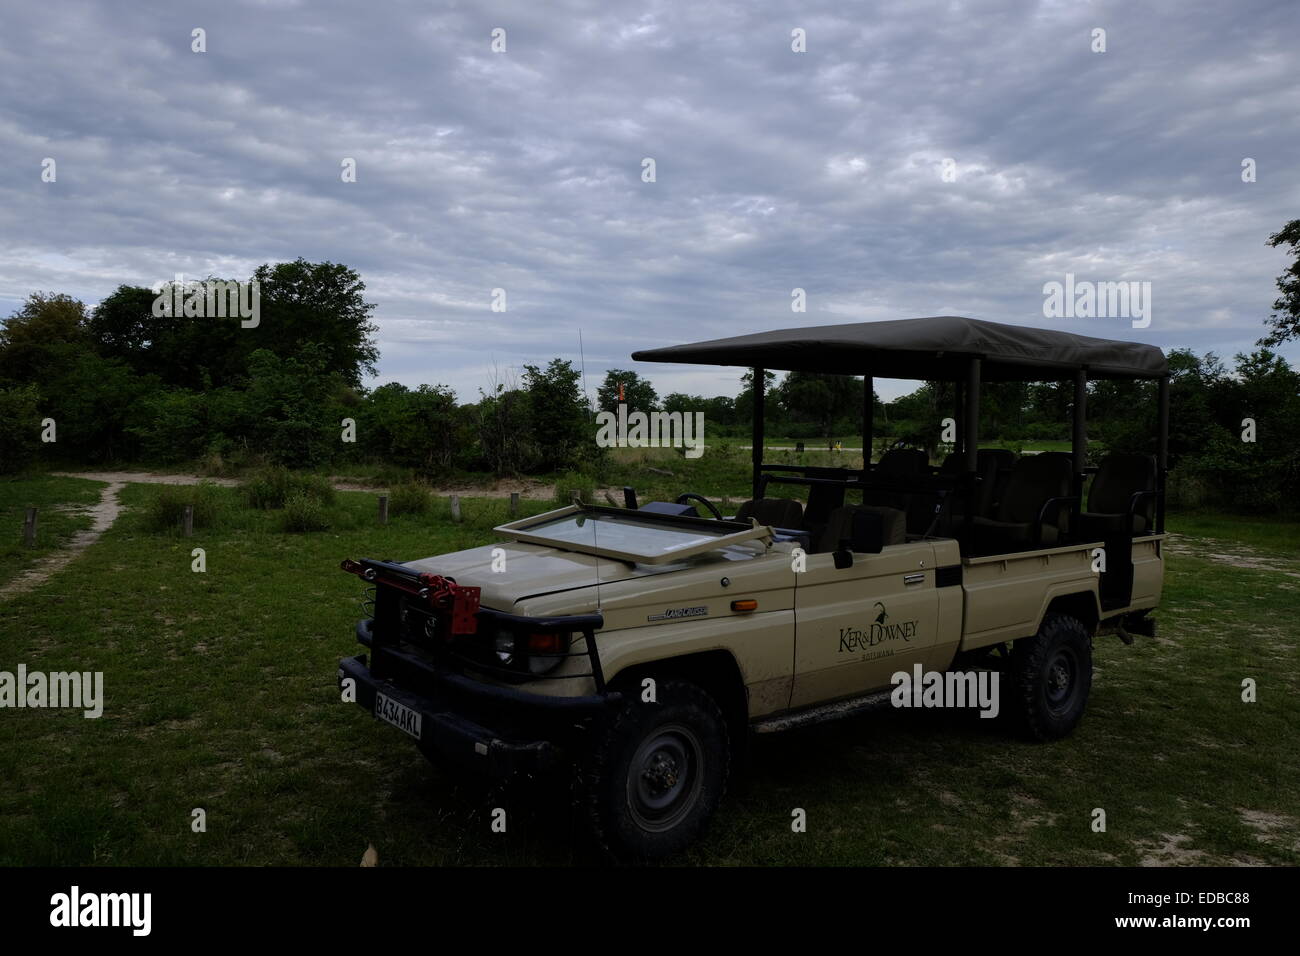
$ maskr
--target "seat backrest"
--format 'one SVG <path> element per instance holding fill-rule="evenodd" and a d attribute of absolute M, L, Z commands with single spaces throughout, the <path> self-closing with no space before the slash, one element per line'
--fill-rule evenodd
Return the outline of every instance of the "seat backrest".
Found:
<path fill-rule="evenodd" d="M 977 456 L 982 459 L 987 458 L 994 461 L 999 469 L 1009 470 L 1013 467 L 1016 460 L 1016 454 L 1009 449 L 1001 448 L 980 448 L 977 452 Z"/>
<path fill-rule="evenodd" d="M 803 527 L 811 531 L 816 531 L 826 522 L 830 514 L 837 508 L 843 505 L 846 488 L 841 484 L 815 484 L 809 486 L 808 501 L 803 518 Z"/>
<path fill-rule="evenodd" d="M 979 470 L 982 477 L 986 476 L 986 492 L 982 493 L 981 507 L 977 514 L 991 516 L 1004 494 L 1016 461 L 1016 454 L 1008 449 L 998 448 L 983 448 L 978 450 Z"/>
<path fill-rule="evenodd" d="M 1070 455 L 1058 452 L 1047 452 L 1035 455 L 1025 455 L 1016 461 L 997 509 L 997 521 L 1023 523 L 1035 521 L 1047 500 L 1054 497 L 1064 497 L 1070 494 L 1072 479 L 1072 467 Z"/>
<path fill-rule="evenodd" d="M 826 553 L 836 550 L 842 541 L 851 539 L 853 515 L 863 511 L 881 515 L 883 545 L 887 546 L 904 543 L 906 539 L 906 515 L 902 510 L 886 507 L 849 505 L 836 508 L 831 513 L 824 527 L 816 537 L 812 553 Z"/>
<path fill-rule="evenodd" d="M 1128 513 L 1132 496 L 1139 491 L 1153 491 L 1156 485 L 1156 465 L 1153 457 L 1135 454 L 1112 454 L 1103 459 L 1090 489 L 1087 510 L 1094 513 L 1113 514 Z M 1146 516 L 1149 524 L 1154 512 L 1154 497 L 1148 497 L 1138 504 L 1138 513 Z"/>
<path fill-rule="evenodd" d="M 796 499 L 774 498 L 750 499 L 740 505 L 734 518 L 739 521 L 747 521 L 752 517 L 762 525 L 784 529 L 801 529 L 803 519 L 803 504 Z"/>
<path fill-rule="evenodd" d="M 881 474 L 898 475 L 911 475 L 924 473 L 929 468 L 929 459 L 927 453 L 921 449 L 909 448 L 895 448 L 884 453 L 879 461 L 872 470 Z"/>
<path fill-rule="evenodd" d="M 870 485 L 874 476 L 878 479 L 895 483 L 919 475 L 929 474 L 929 458 L 925 451 L 912 448 L 896 448 L 885 452 L 874 467 L 864 472 L 863 478 Z M 909 524 L 927 523 L 934 507 L 918 499 L 916 494 L 894 488 L 867 487 L 864 491 L 862 500 L 864 505 L 893 508 L 909 513 Z"/>
<path fill-rule="evenodd" d="M 1000 471 L 1004 460 L 1010 468 L 1015 456 L 1005 449 L 979 449 L 977 453 L 977 468 L 976 472 L 978 479 L 975 515 L 992 516 Z M 964 456 L 957 453 L 951 453 L 945 459 L 940 469 L 940 475 L 953 476 L 962 474 L 964 467 Z M 953 509 L 959 513 L 964 513 L 965 507 L 964 494 L 959 490 L 954 492 Z"/>

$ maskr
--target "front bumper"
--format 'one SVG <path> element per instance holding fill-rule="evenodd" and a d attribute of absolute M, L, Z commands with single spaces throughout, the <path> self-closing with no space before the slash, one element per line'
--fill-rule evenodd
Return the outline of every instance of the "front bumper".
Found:
<path fill-rule="evenodd" d="M 383 672 L 398 678 L 376 677 L 363 654 L 340 661 L 337 680 L 341 689 L 348 678 L 354 682 L 356 703 L 373 716 L 378 692 L 421 716 L 417 745 L 429 757 L 446 759 L 494 777 L 543 772 L 558 764 L 566 751 L 578 743 L 622 695 L 615 693 L 583 697 L 551 697 L 479 682 L 460 674 L 435 670 L 417 656 L 403 650 L 386 646 L 375 651 L 384 656 Z"/>

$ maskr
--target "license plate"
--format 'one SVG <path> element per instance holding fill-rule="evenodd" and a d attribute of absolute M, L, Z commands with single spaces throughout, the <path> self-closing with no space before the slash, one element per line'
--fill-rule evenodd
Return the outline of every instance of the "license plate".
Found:
<path fill-rule="evenodd" d="M 374 712 L 376 717 L 389 723 L 418 740 L 421 738 L 422 724 L 422 715 L 416 711 L 381 693 L 377 693 Z"/>

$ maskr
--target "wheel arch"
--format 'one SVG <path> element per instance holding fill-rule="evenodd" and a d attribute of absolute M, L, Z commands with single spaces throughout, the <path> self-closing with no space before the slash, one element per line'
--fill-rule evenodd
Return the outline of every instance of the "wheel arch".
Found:
<path fill-rule="evenodd" d="M 1090 634 L 1095 634 L 1100 620 L 1100 605 L 1095 591 L 1087 590 L 1052 596 L 1047 602 L 1039 618 L 1038 625 L 1040 628 L 1048 613 L 1069 614 L 1082 622 Z"/>
<path fill-rule="evenodd" d="M 641 681 L 648 677 L 658 682 L 674 678 L 694 684 L 711 696 L 722 711 L 733 750 L 741 748 L 747 736 L 748 720 L 748 693 L 740 666 L 732 653 L 725 649 L 711 649 L 628 666 L 609 679 L 609 686 L 631 696 L 641 694 Z"/>

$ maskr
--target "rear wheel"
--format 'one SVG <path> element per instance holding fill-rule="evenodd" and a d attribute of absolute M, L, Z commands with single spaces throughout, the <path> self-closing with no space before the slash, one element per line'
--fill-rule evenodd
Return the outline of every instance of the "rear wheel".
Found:
<path fill-rule="evenodd" d="M 1008 712 L 1031 737 L 1040 740 L 1054 740 L 1068 735 L 1081 720 L 1090 691 L 1092 675 L 1092 640 L 1088 629 L 1079 619 L 1067 614 L 1048 613 L 1035 636 L 1015 641 L 1010 660 L 1008 693 L 1010 697 Z"/>
<path fill-rule="evenodd" d="M 729 752 L 726 725 L 719 707 L 707 693 L 690 683 L 675 681 L 662 681 L 657 688 L 658 703 L 646 703 L 636 697 L 626 702 L 608 727 L 588 769 L 588 795 L 592 827 L 598 842 L 617 858 L 636 861 L 661 859 L 686 847 L 700 835 L 722 796 L 728 772 Z"/>

